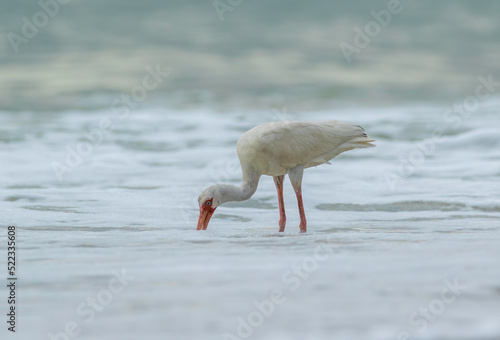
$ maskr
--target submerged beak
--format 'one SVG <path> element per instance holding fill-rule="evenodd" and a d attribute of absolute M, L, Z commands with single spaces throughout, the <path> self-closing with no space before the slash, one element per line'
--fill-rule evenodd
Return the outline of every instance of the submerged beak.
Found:
<path fill-rule="evenodd" d="M 197 230 L 206 230 L 210 220 L 216 208 L 212 208 L 200 207 L 200 214 L 197 227 Z"/>

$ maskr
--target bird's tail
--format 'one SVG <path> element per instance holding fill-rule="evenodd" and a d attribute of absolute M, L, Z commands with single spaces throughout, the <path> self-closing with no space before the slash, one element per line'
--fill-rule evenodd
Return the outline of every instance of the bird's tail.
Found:
<path fill-rule="evenodd" d="M 343 152 L 354 149 L 359 148 L 369 148 L 377 146 L 371 143 L 375 141 L 375 140 L 368 136 L 365 131 L 361 126 L 357 125 L 351 125 L 351 128 L 355 128 L 351 132 L 351 138 L 343 144 L 342 144 L 340 148 Z"/>
<path fill-rule="evenodd" d="M 351 140 L 348 143 L 355 147 L 353 148 L 366 148 L 375 147 L 376 145 L 371 143 L 375 141 L 376 140 L 369 138 L 371 137 L 367 136 L 365 137 L 358 137 Z"/>
<path fill-rule="evenodd" d="M 375 140 L 368 136 L 365 131 L 363 127 L 357 125 L 356 128 L 358 135 L 349 141 L 349 144 L 352 144 L 353 148 L 367 148 L 374 147 L 377 145 L 370 143 L 375 141 Z"/>

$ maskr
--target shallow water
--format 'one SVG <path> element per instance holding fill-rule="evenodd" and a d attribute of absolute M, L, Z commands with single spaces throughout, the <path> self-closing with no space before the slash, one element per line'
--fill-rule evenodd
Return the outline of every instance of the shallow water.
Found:
<path fill-rule="evenodd" d="M 497 101 L 489 101 L 458 124 L 442 118 L 446 107 L 424 105 L 381 108 L 348 108 L 325 112 L 290 113 L 285 116 L 250 110 L 234 112 L 184 111 L 144 108 L 122 119 L 107 111 L 47 113 L 0 113 L 1 208 L 3 224 L 17 225 L 18 251 L 18 335 L 25 339 L 49 339 L 48 333 L 63 332 L 69 322 L 77 323 L 80 339 L 219 339 L 250 336 L 256 339 L 395 339 L 406 334 L 418 339 L 497 339 L 500 335 L 500 246 L 500 184 L 500 130 Z M 241 177 L 235 147 L 241 133 L 260 123 L 282 117 L 303 120 L 334 119 L 352 121 L 362 125 L 376 141 L 377 148 L 347 152 L 331 163 L 306 170 L 303 185 L 309 233 L 299 235 L 297 203 L 289 182 L 284 188 L 288 222 L 285 234 L 278 233 L 277 199 L 272 178 L 263 176 L 257 192 L 249 201 L 224 205 L 217 210 L 206 232 L 196 232 L 198 192 L 213 182 L 238 183 Z M 254 303 L 272 299 L 274 289 L 282 293 L 268 316 L 261 316 Z M 120 292 L 107 294 L 114 272 L 124 270 L 128 279 Z M 90 133 L 91 145 L 86 135 L 107 118 L 113 121 L 113 129 Z M 92 318 L 87 298 L 100 300 Z M 437 142 L 429 142 L 437 128 L 446 136 Z M 442 291 L 455 283 L 459 287 L 443 296 Z M 241 328 L 241 318 L 256 325 Z M 8 291 L 3 285 L 0 292 L 5 297 Z M 5 245 L 6 230 L 0 236 Z M 59 179 L 53 166 L 59 166 Z"/>

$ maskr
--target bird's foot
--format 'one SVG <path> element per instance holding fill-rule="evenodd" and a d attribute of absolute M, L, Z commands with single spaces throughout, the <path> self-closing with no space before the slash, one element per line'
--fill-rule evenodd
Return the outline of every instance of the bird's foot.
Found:
<path fill-rule="evenodd" d="M 279 232 L 284 232 L 286 224 L 286 219 L 280 219 L 279 224 Z"/>

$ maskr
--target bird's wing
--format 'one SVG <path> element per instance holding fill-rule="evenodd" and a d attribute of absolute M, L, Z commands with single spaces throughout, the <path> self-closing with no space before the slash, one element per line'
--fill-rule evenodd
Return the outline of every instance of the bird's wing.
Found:
<path fill-rule="evenodd" d="M 244 134 L 238 143 L 238 152 L 240 159 L 244 158 L 258 168 L 262 174 L 277 175 L 285 173 L 298 165 L 302 165 L 306 168 L 325 163 L 345 151 L 357 148 L 370 147 L 374 146 L 362 127 L 355 124 L 338 121 L 321 121 L 319 122 L 275 122 L 262 124 Z"/>

